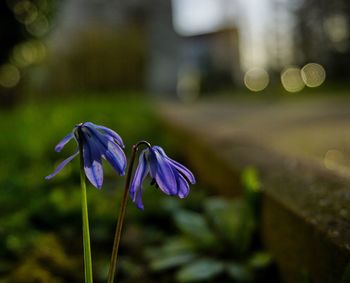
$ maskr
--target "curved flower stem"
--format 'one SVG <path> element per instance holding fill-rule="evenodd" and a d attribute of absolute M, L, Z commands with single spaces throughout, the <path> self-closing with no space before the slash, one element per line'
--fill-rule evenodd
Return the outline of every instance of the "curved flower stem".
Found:
<path fill-rule="evenodd" d="M 82 219 L 83 239 L 84 261 L 84 267 L 85 283 L 93 283 L 92 262 L 91 257 L 90 236 L 89 232 L 88 209 L 87 203 L 86 184 L 86 179 L 84 170 L 83 147 L 83 143 L 81 142 L 79 143 L 80 157 L 80 173 L 81 183 L 82 205 Z"/>
<path fill-rule="evenodd" d="M 117 224 L 115 233 L 112 253 L 107 282 L 109 283 L 113 283 L 115 277 L 117 266 L 117 260 L 119 247 L 121 236 L 122 228 L 124 220 L 126 208 L 128 197 L 128 193 L 131 179 L 132 171 L 136 155 L 139 146 L 143 144 L 150 148 L 150 143 L 145 141 L 141 141 L 132 147 L 132 154 L 131 156 L 125 184 L 124 191 L 122 198 L 122 201 L 120 206 Z"/>

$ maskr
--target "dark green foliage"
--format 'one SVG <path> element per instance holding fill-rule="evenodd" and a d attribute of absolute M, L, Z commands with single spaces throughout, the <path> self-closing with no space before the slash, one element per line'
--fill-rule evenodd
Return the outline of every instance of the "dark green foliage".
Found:
<path fill-rule="evenodd" d="M 73 152 L 76 146 L 73 141 L 60 153 L 54 152 L 54 147 L 60 139 L 70 131 L 77 122 L 90 121 L 110 126 L 122 135 L 127 146 L 125 153 L 129 154 L 132 142 L 142 138 L 157 139 L 155 132 L 157 126 L 154 122 L 148 105 L 137 98 L 111 98 L 95 97 L 52 103 L 47 102 L 26 104 L 8 112 L 0 112 L 0 129 L 1 133 L 0 146 L 1 156 L 0 173 L 0 281 L 19 282 L 82 282 L 81 205 L 79 183 L 78 160 L 74 160 L 53 181 L 45 181 L 44 177 L 50 173 L 59 162 Z M 118 209 L 118 199 L 123 187 L 123 179 L 114 174 L 112 168 L 106 164 L 105 185 L 101 192 L 89 186 L 88 193 L 93 253 L 94 258 L 101 258 L 108 262 L 101 266 L 98 260 L 94 269 L 103 269 L 109 261 L 114 227 Z M 104 282 L 106 273 L 100 278 Z"/>
<path fill-rule="evenodd" d="M 260 187 L 256 171 L 248 167 L 242 174 L 242 182 L 246 190 L 245 197 L 229 200 L 218 197 L 207 197 L 201 194 L 201 200 L 197 201 L 202 205 L 195 212 L 192 206 L 185 202 L 180 203 L 169 199 L 165 207 L 174 226 L 174 231 L 167 237 L 162 237 L 154 248 L 147 249 L 146 256 L 150 261 L 150 267 L 156 274 L 161 274 L 165 277 L 173 276 L 177 282 L 277 282 L 276 275 L 271 269 L 272 259 L 270 255 L 261 249 L 257 240 L 257 219 L 254 206 L 260 195 Z M 190 195 L 195 197 L 197 189 L 193 189 Z"/>
<path fill-rule="evenodd" d="M 44 177 L 51 172 L 56 165 L 74 151 L 76 146 L 73 141 L 60 153 L 54 152 L 54 146 L 77 122 L 90 121 L 115 129 L 123 138 L 126 145 L 126 155 L 130 154 L 131 145 L 143 138 L 172 151 L 171 156 L 176 159 L 176 149 L 169 146 L 148 104 L 138 97 L 129 98 L 96 96 L 76 98 L 64 101 L 32 103 L 20 106 L 12 111 L 0 113 L 1 150 L 0 174 L 0 282 L 36 282 L 83 282 L 81 212 L 78 159 L 67 165 L 52 181 L 45 181 Z M 249 282 L 266 274 L 266 268 L 270 263 L 270 256 L 256 251 L 261 247 L 255 243 L 256 219 L 252 209 L 253 204 L 243 199 L 231 200 L 207 196 L 204 189 L 199 185 L 192 187 L 189 197 L 184 200 L 164 195 L 156 189 L 146 184 L 144 195 L 145 212 L 140 211 L 129 201 L 121 246 L 118 278 L 120 283 L 151 282 L 167 283 L 192 281 L 231 282 Z M 104 186 L 101 192 L 88 185 L 88 196 L 94 278 L 95 283 L 106 281 L 114 232 L 124 180 L 116 175 L 106 162 Z M 248 172 L 249 180 L 254 179 L 254 174 Z"/>

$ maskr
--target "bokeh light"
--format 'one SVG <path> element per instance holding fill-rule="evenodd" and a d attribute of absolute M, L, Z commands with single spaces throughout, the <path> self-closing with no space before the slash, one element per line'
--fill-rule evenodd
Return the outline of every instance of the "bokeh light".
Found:
<path fill-rule="evenodd" d="M 49 23 L 47 18 L 43 14 L 39 14 L 34 21 L 26 25 L 26 28 L 28 32 L 32 35 L 36 37 L 40 37 L 46 35 L 49 30 Z"/>
<path fill-rule="evenodd" d="M 13 65 L 9 64 L 5 64 L 5 65 L 0 66 L 0 85 L 4 87 L 9 88 L 13 87 L 17 85 L 20 79 L 20 73 L 17 67 Z"/>
<path fill-rule="evenodd" d="M 315 63 L 309 63 L 304 66 L 301 70 L 301 75 L 304 82 L 308 87 L 317 87 L 319 86 L 325 81 L 326 77 L 326 72 L 322 65 Z"/>
<path fill-rule="evenodd" d="M 14 8 L 13 8 L 16 19 L 20 22 L 27 25 L 35 21 L 38 15 L 38 11 L 37 7 L 31 2 L 26 0 L 24 1 L 20 1 L 15 4 Z"/>
<path fill-rule="evenodd" d="M 29 41 L 19 44 L 13 48 L 12 57 L 11 59 L 16 66 L 23 67 L 29 66 L 29 65 L 42 62 L 46 57 L 47 53 L 47 48 L 45 44 L 41 41 L 35 40 L 31 40 L 33 41 Z"/>
<path fill-rule="evenodd" d="M 267 72 L 264 69 L 260 68 L 252 68 L 245 73 L 244 78 L 244 83 L 246 87 L 250 90 L 254 92 L 258 92 L 263 90 L 268 86 L 269 82 L 269 76 Z"/>
<path fill-rule="evenodd" d="M 297 92 L 301 91 L 305 86 L 305 84 L 302 78 L 300 69 L 296 67 L 290 67 L 286 69 L 281 73 L 281 82 L 286 91 L 294 93 Z"/>
<path fill-rule="evenodd" d="M 343 42 L 347 40 L 349 36 L 349 32 L 347 20 L 346 15 L 340 14 L 336 14 L 327 18 L 324 22 L 324 26 L 323 26 L 326 33 L 330 40 L 335 43 L 339 43 Z"/>

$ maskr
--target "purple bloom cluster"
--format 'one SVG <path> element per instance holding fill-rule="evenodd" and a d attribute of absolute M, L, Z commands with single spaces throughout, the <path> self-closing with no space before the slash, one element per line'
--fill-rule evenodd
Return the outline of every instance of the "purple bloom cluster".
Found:
<path fill-rule="evenodd" d="M 117 133 L 110 129 L 103 126 L 96 125 L 90 122 L 87 122 L 76 125 L 73 131 L 66 136 L 59 142 L 55 148 L 55 151 L 60 152 L 69 141 L 74 138 L 78 144 L 82 144 L 83 151 L 84 167 L 85 174 L 92 185 L 99 189 L 102 187 L 103 181 L 103 177 L 102 158 L 106 159 L 120 175 L 124 175 L 126 164 L 126 158 L 122 149 L 124 146 L 122 139 Z M 46 179 L 51 179 L 67 164 L 76 156 L 79 154 L 79 145 L 74 154 L 65 160 L 55 169 L 53 173 L 47 176 Z"/>
<path fill-rule="evenodd" d="M 139 161 L 130 189 L 130 196 L 132 200 L 140 210 L 144 208 L 142 200 L 142 184 L 145 178 L 148 174 L 150 175 L 154 184 L 164 193 L 168 195 L 175 195 L 182 199 L 187 196 L 189 192 L 189 183 L 195 184 L 195 178 L 191 171 L 184 166 L 168 157 L 160 146 L 153 146 L 142 151 L 139 157 Z"/>
<path fill-rule="evenodd" d="M 55 151 L 60 152 L 68 142 L 74 138 L 78 144 L 78 147 L 73 155 L 72 155 L 59 164 L 52 174 L 46 176 L 46 179 L 50 179 L 60 172 L 64 166 L 80 153 L 83 157 L 84 168 L 85 174 L 92 185 L 99 189 L 103 186 L 103 177 L 102 158 L 108 161 L 119 175 L 124 175 L 126 166 L 126 158 L 123 150 L 124 146 L 122 139 L 117 133 L 110 129 L 90 122 L 85 122 L 75 126 L 72 132 L 63 138 L 55 147 Z M 148 174 L 152 179 L 152 183 L 164 193 L 168 195 L 177 196 L 182 199 L 187 196 L 189 192 L 189 184 L 195 184 L 196 180 L 191 171 L 184 166 L 167 156 L 162 148 L 158 146 L 151 146 L 147 143 L 148 147 L 141 152 L 139 158 L 139 162 L 137 167 L 131 184 L 129 193 L 132 200 L 139 209 L 143 209 L 142 194 L 143 189 L 142 184 Z"/>

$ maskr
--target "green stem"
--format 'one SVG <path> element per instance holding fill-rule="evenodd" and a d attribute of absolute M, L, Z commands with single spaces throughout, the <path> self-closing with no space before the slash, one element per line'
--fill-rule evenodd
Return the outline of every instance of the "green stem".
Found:
<path fill-rule="evenodd" d="M 82 142 L 79 142 L 80 154 L 80 173 L 81 183 L 82 205 L 82 219 L 83 239 L 84 261 L 84 267 L 85 283 L 93 283 L 92 262 L 91 258 L 90 237 L 89 231 L 88 210 L 87 202 L 86 183 L 86 179 L 85 175 L 84 168 L 83 149 Z"/>
<path fill-rule="evenodd" d="M 124 219 L 128 197 L 128 193 L 131 179 L 132 171 L 136 155 L 139 145 L 144 144 L 150 147 L 150 143 L 142 141 L 133 146 L 133 147 L 126 179 L 122 201 L 120 206 L 117 224 L 114 239 L 111 261 L 108 274 L 108 278 L 107 283 L 113 283 L 115 277 L 117 266 L 117 260 L 119 247 Z"/>

